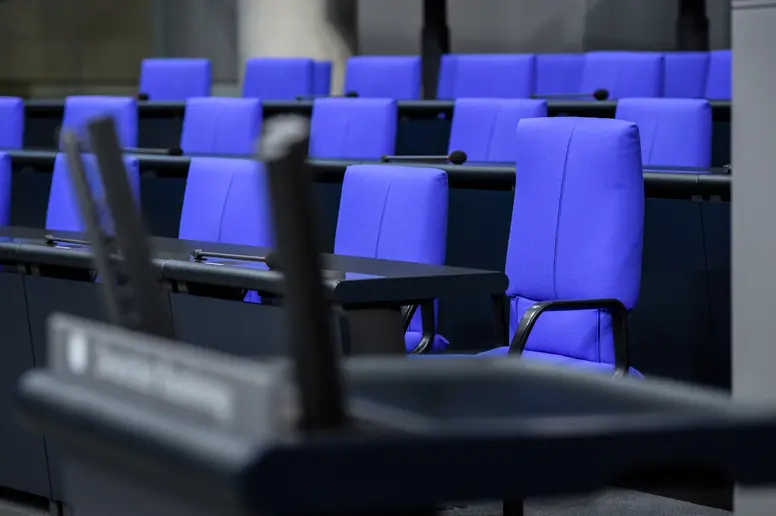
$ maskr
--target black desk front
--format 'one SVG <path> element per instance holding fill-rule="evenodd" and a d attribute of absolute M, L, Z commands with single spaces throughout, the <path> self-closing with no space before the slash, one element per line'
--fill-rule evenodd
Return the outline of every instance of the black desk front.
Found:
<path fill-rule="evenodd" d="M 245 246 L 153 238 L 154 262 L 160 278 L 168 291 L 175 335 L 182 341 L 239 356 L 262 357 L 286 354 L 282 304 L 282 274 L 267 270 L 263 263 L 217 259 L 194 262 L 190 257 L 193 250 L 265 257 L 266 249 Z M 7 387 L 0 401 L 0 413 L 11 414 L 13 386 L 23 372 L 46 361 L 46 321 L 53 312 L 67 313 L 101 321 L 105 316 L 88 246 L 64 243 L 46 244 L 43 230 L 19 228 L 0 228 L 0 235 L 0 289 L 4 292 L 0 322 L 5 338 L 0 363 L 0 377 Z M 343 256 L 325 255 L 324 264 L 328 270 L 326 282 L 336 309 L 337 329 L 348 328 L 341 333 L 345 353 L 358 354 L 405 353 L 404 329 L 400 306 L 463 292 L 472 297 L 483 296 L 493 298 L 497 323 L 495 346 L 505 342 L 506 334 L 500 303 L 507 286 L 505 273 Z M 0 485 L 62 501 L 63 493 L 56 475 L 51 475 L 51 492 L 49 488 L 49 470 L 56 461 L 56 450 L 45 450 L 43 440 L 21 432 L 11 418 L 3 418 L 0 424 L 0 446 L 7 451 L 8 460 L 0 463 Z M 261 302 L 243 302 L 246 291 L 256 291 L 262 295 Z M 83 235 L 54 231 L 55 237 L 84 239 Z"/>

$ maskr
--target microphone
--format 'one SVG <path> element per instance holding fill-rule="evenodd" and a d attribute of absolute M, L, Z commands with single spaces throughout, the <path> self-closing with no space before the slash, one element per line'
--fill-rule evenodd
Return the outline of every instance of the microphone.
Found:
<path fill-rule="evenodd" d="M 124 153 L 141 154 L 150 155 L 173 156 L 182 156 L 183 154 L 182 149 L 178 148 L 163 149 L 159 148 L 138 148 L 131 147 L 122 149 Z"/>
<path fill-rule="evenodd" d="M 314 94 L 306 95 L 299 95 L 295 98 L 300 101 L 307 100 L 313 100 L 319 98 L 358 98 L 359 96 L 357 92 L 353 91 L 349 91 L 342 95 L 318 95 Z"/>
<path fill-rule="evenodd" d="M 609 91 L 606 89 L 598 89 L 591 93 L 582 93 L 560 94 L 550 94 L 546 95 L 542 94 L 538 94 L 532 95 L 533 98 L 544 99 L 567 99 L 584 98 L 592 96 L 595 101 L 604 101 L 609 99 Z"/>
<path fill-rule="evenodd" d="M 385 163 L 390 162 L 401 162 L 405 161 L 410 162 L 432 162 L 447 161 L 455 165 L 461 165 L 467 161 L 467 155 L 464 151 L 456 150 L 446 156 L 442 155 L 420 155 L 416 156 L 406 155 L 385 155 L 381 157 L 381 161 Z"/>
<path fill-rule="evenodd" d="M 239 261 L 250 261 L 263 263 L 271 270 L 280 270 L 279 261 L 277 254 L 274 250 L 270 250 L 265 256 L 247 255 L 228 253 L 211 252 L 201 249 L 195 249 L 190 253 L 191 260 L 200 263 L 204 262 L 209 258 Z M 62 241 L 60 238 L 55 241 Z"/>

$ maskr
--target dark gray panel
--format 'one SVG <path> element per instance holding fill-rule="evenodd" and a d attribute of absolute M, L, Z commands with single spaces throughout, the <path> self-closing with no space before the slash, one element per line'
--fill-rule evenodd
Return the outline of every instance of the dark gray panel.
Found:
<path fill-rule="evenodd" d="M 45 497 L 50 497 L 49 477 L 44 442 L 42 435 L 22 427 L 13 415 L 16 401 L 17 381 L 22 373 L 34 367 L 34 360 L 29 329 L 22 276 L 8 273 L 0 273 L 0 327 L 2 331 L 2 352 L 0 363 L 0 430 L 0 486 Z"/>

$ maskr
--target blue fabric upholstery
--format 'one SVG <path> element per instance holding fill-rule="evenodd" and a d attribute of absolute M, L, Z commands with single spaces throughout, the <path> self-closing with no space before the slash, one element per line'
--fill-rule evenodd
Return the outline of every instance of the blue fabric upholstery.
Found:
<path fill-rule="evenodd" d="M 522 118 L 543 117 L 547 116 L 547 105 L 545 100 L 517 99 L 457 99 L 455 103 L 449 146 L 449 153 L 458 150 L 466 151 L 468 162 L 515 162 L 515 137 L 518 123 Z"/>
<path fill-rule="evenodd" d="M 316 73 L 315 68 L 316 64 L 313 59 L 297 57 L 284 58 L 266 57 L 259 57 L 246 60 L 242 93 L 242 97 L 255 98 L 267 100 L 294 100 L 298 96 L 307 96 L 315 93 Z"/>
<path fill-rule="evenodd" d="M 3 120 L 0 124 L 0 148 L 9 149 L 22 149 L 23 145 L 25 121 L 24 104 L 23 99 L 16 97 L 0 97 L 0 120 Z"/>
<path fill-rule="evenodd" d="M 362 98 L 392 98 L 398 100 L 411 100 L 420 98 L 421 88 L 421 58 L 416 56 L 355 56 L 348 59 L 345 76 L 344 93 L 355 92 Z"/>
<path fill-rule="evenodd" d="M 603 88 L 608 90 L 610 99 L 619 99 L 629 97 L 662 97 L 664 82 L 664 57 L 662 53 L 652 52 L 639 52 L 608 51 L 586 53 L 580 90 L 584 92 L 592 92 Z"/>
<path fill-rule="evenodd" d="M 255 152 L 262 125 L 262 105 L 259 99 L 241 98 L 200 97 L 187 99 L 181 137 L 181 148 L 185 154 L 251 154 Z"/>
<path fill-rule="evenodd" d="M 48 204 L 45 228 L 51 230 L 81 232 L 86 230 L 69 173 L 66 155 L 60 153 L 56 156 Z M 100 178 L 95 156 L 91 154 L 84 154 L 83 158 L 86 174 L 92 190 L 92 194 L 101 213 L 101 223 L 103 230 L 108 233 L 112 232 L 112 221 L 107 215 L 107 211 L 104 202 L 104 189 Z M 138 160 L 130 156 L 124 156 L 123 160 L 130 186 L 139 204 L 140 188 Z"/>
<path fill-rule="evenodd" d="M 588 93 L 581 90 L 581 82 L 585 59 L 584 54 L 538 54 L 536 58 L 536 84 L 535 93 L 539 95 L 560 95 Z"/>
<path fill-rule="evenodd" d="M 717 100 L 730 100 L 732 97 L 732 54 L 731 50 L 716 50 L 709 52 L 709 67 L 705 95 L 706 99 Z"/>
<path fill-rule="evenodd" d="M 437 169 L 384 165 L 350 165 L 346 171 L 342 191 L 334 249 L 335 254 L 347 255 L 440 265 L 445 263 L 448 204 L 448 186 L 446 172 Z M 406 339 L 407 352 L 416 348 L 421 338 L 420 313 L 413 318 Z M 431 347 L 434 352 L 444 349 L 448 343 L 441 335 L 436 335 Z"/>
<path fill-rule="evenodd" d="M 709 65 L 709 52 L 665 52 L 664 57 L 664 96 L 672 98 L 704 98 Z"/>
<path fill-rule="evenodd" d="M 329 95 L 331 92 L 331 85 L 332 61 L 316 61 L 314 67 L 314 82 L 313 93 L 316 95 Z"/>
<path fill-rule="evenodd" d="M 472 55 L 458 54 L 453 61 L 451 97 L 455 99 L 464 98 L 530 98 L 534 91 L 535 83 L 535 55 L 510 54 Z"/>
<path fill-rule="evenodd" d="M 10 155 L 4 152 L 0 152 L 0 226 L 10 226 L 11 204 L 12 172 L 11 159 Z"/>
<path fill-rule="evenodd" d="M 436 96 L 437 99 L 443 99 L 448 100 L 454 98 L 454 85 L 456 72 L 456 68 L 458 55 L 454 54 L 446 54 L 441 57 Z"/>
<path fill-rule="evenodd" d="M 211 65 L 209 59 L 189 58 L 159 58 L 155 59 L 144 59 L 141 66 L 140 81 L 140 92 L 148 95 L 150 101 L 183 101 L 191 97 L 209 96 L 211 89 Z"/>
<path fill-rule="evenodd" d="M 711 167 L 712 114 L 710 104 L 704 99 L 630 98 L 620 100 L 617 105 L 616 118 L 636 123 L 639 128 L 643 165 L 699 167 Z"/>
<path fill-rule="evenodd" d="M 111 116 L 115 122 L 120 145 L 124 148 L 137 148 L 138 121 L 137 105 L 135 99 L 128 97 L 82 96 L 71 96 L 66 98 L 62 123 L 62 131 L 69 130 L 75 131 L 85 146 L 89 144 L 85 132 L 85 126 L 93 118 L 103 116 Z"/>
<path fill-rule="evenodd" d="M 315 100 L 312 115 L 309 153 L 311 157 L 325 159 L 378 159 L 385 154 L 394 154 L 395 150 L 397 119 L 398 115 L 396 102 L 391 99 L 349 98 L 320 98 Z"/>

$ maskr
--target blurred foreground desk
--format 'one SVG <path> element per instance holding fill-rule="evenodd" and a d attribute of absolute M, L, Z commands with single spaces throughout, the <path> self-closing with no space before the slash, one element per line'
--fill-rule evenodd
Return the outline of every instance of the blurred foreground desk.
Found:
<path fill-rule="evenodd" d="M 253 247 L 153 238 L 154 263 L 163 283 L 169 291 L 174 330 L 179 340 L 239 356 L 264 357 L 285 354 L 283 312 L 277 307 L 282 301 L 282 275 L 268 270 L 263 263 L 245 260 L 209 259 L 199 263 L 191 260 L 192 250 L 264 257 L 267 250 Z M 61 312 L 99 320 L 106 320 L 88 246 L 61 241 L 47 244 L 42 230 L 3 228 L 0 232 L 0 262 L 3 266 L 0 282 L 2 305 L 0 324 L 4 332 L 0 376 L 6 387 L 0 400 L 0 414 L 10 414 L 13 386 L 21 373 L 46 360 L 46 321 L 52 313 Z M 343 341 L 346 354 L 405 353 L 402 307 L 462 291 L 473 298 L 480 295 L 493 297 L 498 318 L 497 333 L 499 340 L 506 338 L 499 304 L 508 285 L 504 273 L 332 255 L 324 257 L 328 287 L 340 319 L 348 322 Z M 51 478 L 52 492 L 48 489 L 48 475 L 43 440 L 20 432 L 10 418 L 0 418 L 0 445 L 13 459 L 0 462 L 0 485 L 60 500 L 63 493 L 55 476 Z M 243 302 L 246 291 L 258 291 L 262 297 L 260 302 Z M 64 239 L 85 239 L 81 234 L 53 232 L 54 237 Z"/>

